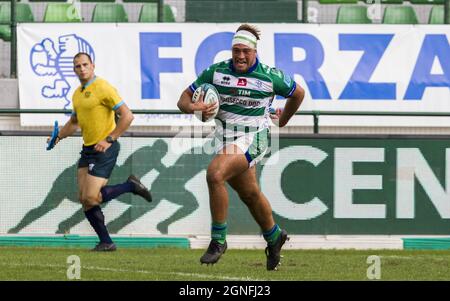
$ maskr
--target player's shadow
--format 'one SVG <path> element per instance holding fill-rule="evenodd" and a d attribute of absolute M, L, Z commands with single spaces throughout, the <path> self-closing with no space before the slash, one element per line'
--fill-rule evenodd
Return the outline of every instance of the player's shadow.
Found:
<path fill-rule="evenodd" d="M 151 187 L 153 201 L 149 203 L 140 197 L 129 194 L 122 195 L 116 200 L 131 206 L 119 216 L 107 224 L 108 231 L 113 234 L 118 232 L 124 227 L 153 209 L 164 199 L 180 206 L 175 213 L 166 219 L 158 223 L 157 228 L 162 234 L 167 234 L 169 225 L 187 216 L 196 210 L 199 206 L 195 196 L 189 191 L 185 189 L 185 184 L 192 178 L 208 166 L 209 160 L 208 155 L 204 154 L 199 148 L 193 148 L 182 154 L 172 166 L 166 168 L 160 161 L 168 153 L 168 146 L 165 141 L 157 139 L 152 146 L 143 146 L 130 155 L 122 165 L 116 165 L 110 179 L 111 184 L 122 182 L 132 173 L 140 179 L 154 169 L 159 173 Z M 51 189 L 42 204 L 26 213 L 23 219 L 14 227 L 10 229 L 7 233 L 18 233 L 24 228 L 57 207 L 66 199 L 79 204 L 76 179 L 77 163 L 63 170 L 54 182 Z M 56 233 L 69 233 L 71 228 L 86 219 L 81 207 L 71 216 L 59 224 Z"/>

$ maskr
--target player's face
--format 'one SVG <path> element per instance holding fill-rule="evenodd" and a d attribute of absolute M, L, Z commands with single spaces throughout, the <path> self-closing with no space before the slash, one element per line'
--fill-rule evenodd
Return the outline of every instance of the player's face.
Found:
<path fill-rule="evenodd" d="M 94 77 L 94 64 L 90 62 L 89 58 L 85 55 L 81 55 L 75 59 L 74 62 L 74 70 L 79 79 L 82 83 L 86 83 Z"/>
<path fill-rule="evenodd" d="M 235 70 L 240 73 L 244 73 L 255 63 L 256 59 L 256 50 L 242 44 L 235 44 L 232 48 L 232 60 Z"/>

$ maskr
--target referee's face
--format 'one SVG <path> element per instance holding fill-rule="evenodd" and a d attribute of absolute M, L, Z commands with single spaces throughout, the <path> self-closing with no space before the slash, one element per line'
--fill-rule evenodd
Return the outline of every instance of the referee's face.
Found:
<path fill-rule="evenodd" d="M 74 63 L 74 70 L 79 79 L 82 84 L 86 83 L 91 80 L 94 76 L 94 65 L 89 59 L 86 55 L 80 55 L 79 57 L 75 58 Z"/>

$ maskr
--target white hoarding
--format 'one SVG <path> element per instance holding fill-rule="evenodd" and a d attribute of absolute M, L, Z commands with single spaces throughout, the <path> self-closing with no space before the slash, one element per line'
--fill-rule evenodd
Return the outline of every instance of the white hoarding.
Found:
<path fill-rule="evenodd" d="M 292 76 L 306 91 L 306 96 L 300 110 L 337 111 L 431 112 L 450 112 L 450 26 L 376 25 L 257 24 L 262 33 L 258 48 L 258 55 L 262 63 L 281 69 Z M 89 52 L 94 58 L 97 75 L 106 79 L 116 87 L 126 103 L 133 109 L 177 110 L 176 104 L 182 91 L 195 80 L 197 75 L 210 64 L 230 58 L 231 39 L 239 24 L 194 24 L 182 23 L 174 24 L 148 23 L 94 24 L 90 23 L 72 24 L 33 24 L 19 24 L 18 31 L 18 55 L 20 107 L 24 109 L 70 109 L 72 94 L 79 84 L 72 69 L 72 57 L 79 51 Z M 140 115 L 135 120 L 134 125 L 185 125 L 192 123 L 190 115 Z M 21 125 L 51 125 L 55 116 L 27 114 L 22 116 Z M 336 126 L 345 123 L 345 118 L 332 118 Z M 377 124 L 377 117 L 367 117 L 366 121 Z M 278 98 L 273 105 L 282 106 L 284 101 Z M 60 115 L 61 122 L 68 117 Z"/>

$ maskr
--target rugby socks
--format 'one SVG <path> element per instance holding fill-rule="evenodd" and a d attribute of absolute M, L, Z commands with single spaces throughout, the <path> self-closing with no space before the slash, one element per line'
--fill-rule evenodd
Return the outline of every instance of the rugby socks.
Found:
<path fill-rule="evenodd" d="M 281 233 L 281 228 L 277 225 L 279 224 L 275 224 L 272 229 L 268 230 L 270 231 L 263 232 L 264 239 L 268 242 L 269 245 L 274 245 Z"/>
<path fill-rule="evenodd" d="M 219 223 L 213 222 L 212 225 L 211 236 L 212 240 L 214 240 L 218 242 L 223 245 L 225 243 L 227 231 L 227 223 Z"/>
<path fill-rule="evenodd" d="M 102 187 L 100 191 L 102 195 L 102 203 L 105 203 L 125 193 L 133 191 L 134 187 L 133 183 L 127 181 L 127 182 L 120 184 Z"/>
<path fill-rule="evenodd" d="M 107 229 L 105 225 L 105 221 L 103 213 L 100 207 L 96 206 L 84 212 L 86 217 L 97 234 L 99 238 L 101 243 L 108 243 L 108 244 L 112 243 L 112 241 L 110 237 Z"/>

